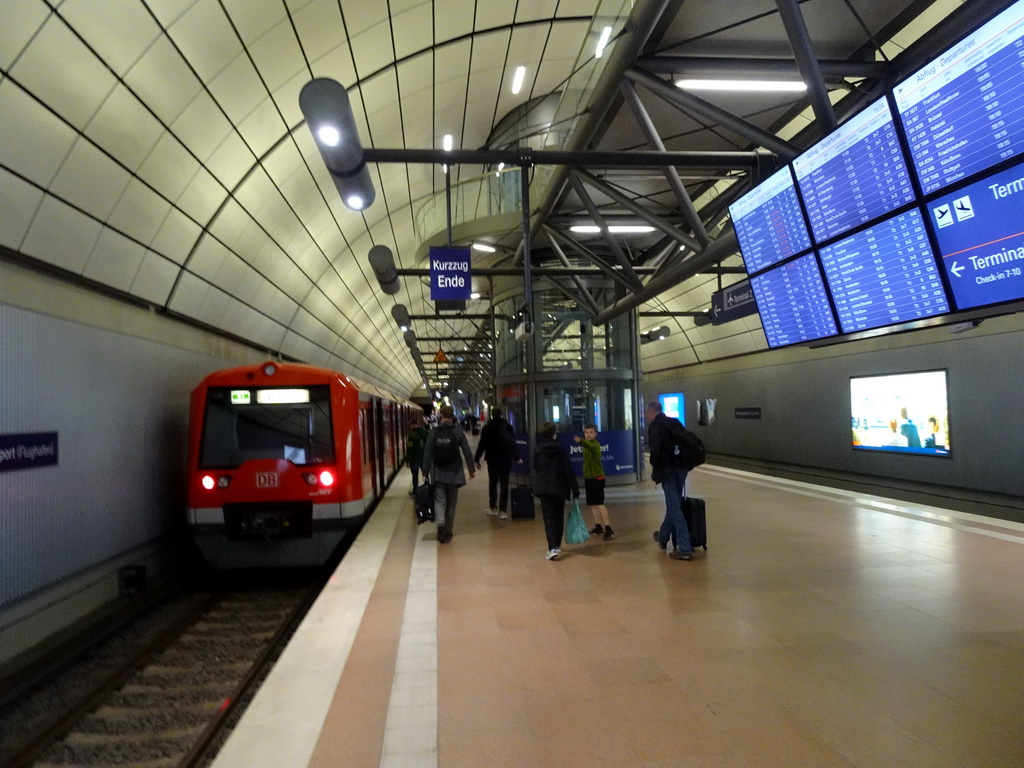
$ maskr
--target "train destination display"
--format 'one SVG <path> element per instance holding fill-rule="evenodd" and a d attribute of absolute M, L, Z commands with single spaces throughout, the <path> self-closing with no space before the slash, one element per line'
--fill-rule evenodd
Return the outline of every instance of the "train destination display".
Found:
<path fill-rule="evenodd" d="M 920 210 L 914 209 L 873 226 L 821 250 L 821 259 L 843 331 L 847 333 L 915 320 L 946 313 L 950 310 Z"/>
<path fill-rule="evenodd" d="M 958 309 L 966 309 L 1024 298 L 1024 165 L 1018 165 L 970 185 L 930 203 L 928 207 L 946 274 Z"/>
<path fill-rule="evenodd" d="M 788 167 L 784 167 L 730 206 L 730 212 L 748 274 L 754 273 L 810 248 L 810 239 L 797 196 L 791 172 Z"/>
<path fill-rule="evenodd" d="M 916 171 L 923 193 L 928 194 L 1024 151 L 1024 111 L 1019 108 L 1024 95 L 1024 2 L 1017 2 L 895 88 L 894 95 L 907 136 Z"/>
<path fill-rule="evenodd" d="M 873 103 L 795 159 L 793 167 L 815 239 L 823 242 L 913 201 L 914 194 L 888 102 L 883 97 Z"/>
<path fill-rule="evenodd" d="M 823 279 L 814 254 L 811 253 L 750 278 L 769 347 L 774 348 L 836 335 L 837 329 L 825 290 Z"/>

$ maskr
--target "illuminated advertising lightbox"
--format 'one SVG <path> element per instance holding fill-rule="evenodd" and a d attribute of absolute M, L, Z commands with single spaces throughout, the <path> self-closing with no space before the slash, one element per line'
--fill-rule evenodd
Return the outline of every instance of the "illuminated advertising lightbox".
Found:
<path fill-rule="evenodd" d="M 673 393 L 669 394 L 659 394 L 658 399 L 662 407 L 664 415 L 676 418 L 685 426 L 685 397 L 684 393 Z"/>
<path fill-rule="evenodd" d="M 950 456 L 951 449 L 948 413 L 946 372 L 942 370 L 850 378 L 850 388 L 852 447 L 857 450 L 936 456 Z"/>

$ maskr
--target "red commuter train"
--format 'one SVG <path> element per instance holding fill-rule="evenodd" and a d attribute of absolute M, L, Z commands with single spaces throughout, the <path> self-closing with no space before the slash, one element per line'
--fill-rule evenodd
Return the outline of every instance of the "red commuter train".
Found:
<path fill-rule="evenodd" d="M 402 464 L 409 421 L 415 406 L 332 370 L 305 365 L 270 361 L 211 373 L 191 392 L 188 454 L 188 528 L 208 563 L 218 569 L 323 565 L 340 542 L 347 527 L 370 512 Z"/>

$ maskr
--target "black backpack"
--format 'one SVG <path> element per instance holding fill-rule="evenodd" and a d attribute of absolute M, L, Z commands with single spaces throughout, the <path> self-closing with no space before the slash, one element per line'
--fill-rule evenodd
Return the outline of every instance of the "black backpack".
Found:
<path fill-rule="evenodd" d="M 448 426 L 438 427 L 433 444 L 432 462 L 434 466 L 442 468 L 451 467 L 458 463 L 459 455 L 459 437 L 456 433 L 454 427 Z"/>
<path fill-rule="evenodd" d="M 706 457 L 705 448 L 700 438 L 692 432 L 686 429 L 678 419 L 670 418 L 669 432 L 672 442 L 672 448 L 673 462 L 688 471 L 704 463 Z"/>
<path fill-rule="evenodd" d="M 517 450 L 517 446 L 516 441 L 509 425 L 500 425 L 497 431 L 497 442 L 500 454 L 504 458 L 512 459 L 516 456 Z"/>

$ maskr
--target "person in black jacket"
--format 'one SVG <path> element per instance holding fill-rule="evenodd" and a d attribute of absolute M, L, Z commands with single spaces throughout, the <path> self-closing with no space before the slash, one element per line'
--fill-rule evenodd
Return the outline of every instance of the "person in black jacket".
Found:
<path fill-rule="evenodd" d="M 571 497 L 579 499 L 579 489 L 575 473 L 571 463 L 568 450 L 556 441 L 557 426 L 550 422 L 545 422 L 540 429 L 540 441 L 535 452 L 533 463 L 535 474 L 535 494 L 539 498 L 544 523 L 548 549 L 547 560 L 557 560 L 560 554 L 564 528 L 564 502 Z"/>
<path fill-rule="evenodd" d="M 670 538 L 674 538 L 675 548 L 667 554 L 670 558 L 680 560 L 692 560 L 693 552 L 688 529 L 682 513 L 681 502 L 685 489 L 687 471 L 679 462 L 674 454 L 675 442 L 672 435 L 673 419 L 665 415 L 659 402 L 653 401 L 647 404 L 645 412 L 648 425 L 648 440 L 650 451 L 651 476 L 656 485 L 661 483 L 666 503 L 666 513 L 659 531 L 655 531 L 653 536 L 660 549 L 666 549 Z"/>
<path fill-rule="evenodd" d="M 508 519 L 509 477 L 513 463 L 522 463 L 518 455 L 518 448 L 512 426 L 503 418 L 501 409 L 493 406 L 490 410 L 490 419 L 480 432 L 480 437 L 475 455 L 476 468 L 481 468 L 481 457 L 487 462 L 489 503 L 488 516 L 498 516 L 502 519 Z"/>

